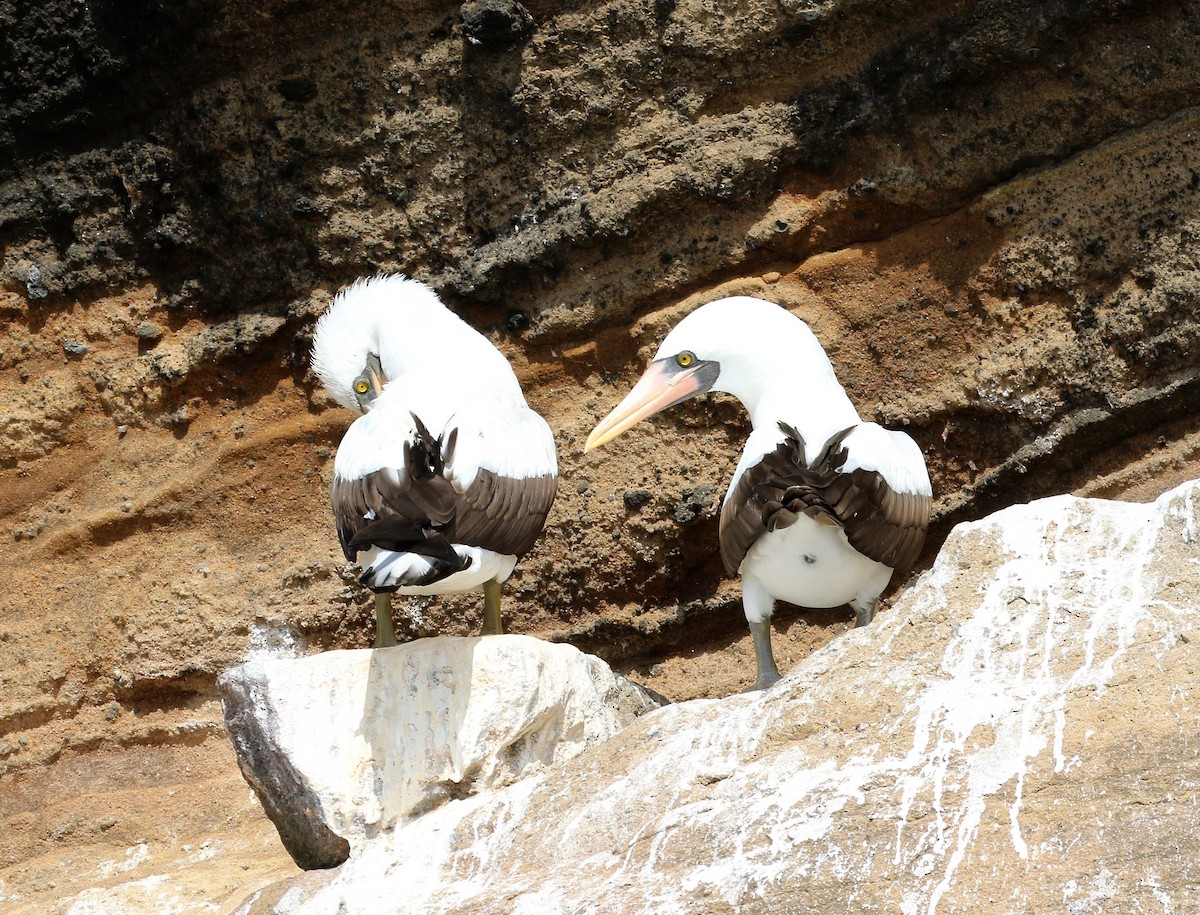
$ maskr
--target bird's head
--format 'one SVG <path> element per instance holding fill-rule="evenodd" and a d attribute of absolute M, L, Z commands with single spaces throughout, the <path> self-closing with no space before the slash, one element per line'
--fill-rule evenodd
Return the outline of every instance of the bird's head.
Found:
<path fill-rule="evenodd" d="M 523 400 L 516 377 L 504 356 L 484 337 L 447 309 L 434 290 L 425 284 L 400 275 L 382 275 L 360 280 L 340 292 L 316 324 L 312 347 L 312 366 L 327 391 L 344 407 L 365 412 L 390 381 L 394 388 L 409 381 L 415 387 L 459 392 L 466 390 L 475 396 Z"/>
<path fill-rule="evenodd" d="M 371 407 L 378 396 L 382 391 L 387 380 L 382 370 L 379 355 L 373 352 L 368 352 L 362 372 L 352 382 L 352 387 L 357 407 L 365 414 Z"/>
<path fill-rule="evenodd" d="M 371 280 L 361 280 L 338 293 L 330 306 L 319 319 L 314 332 L 311 357 L 312 367 L 327 391 L 344 407 L 366 413 L 388 380 L 381 365 L 379 333 L 381 277 Z"/>
<path fill-rule="evenodd" d="M 642 420 L 669 407 L 714 389 L 736 396 L 752 412 L 771 378 L 786 374 L 797 360 L 809 358 L 813 346 L 819 354 L 818 362 L 829 362 L 805 323 L 782 307 L 762 299 L 741 296 L 715 300 L 691 312 L 670 331 L 642 376 L 631 391 L 590 433 L 584 451 L 603 445 Z"/>

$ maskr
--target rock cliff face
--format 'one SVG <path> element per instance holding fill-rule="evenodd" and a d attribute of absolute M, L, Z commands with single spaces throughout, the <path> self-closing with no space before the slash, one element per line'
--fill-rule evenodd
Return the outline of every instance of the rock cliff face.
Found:
<path fill-rule="evenodd" d="M 905 428 L 923 445 L 939 497 L 926 568 L 953 523 L 1057 492 L 1148 498 L 1200 472 L 1199 267 L 1200 19 L 1188 5 L 1163 2 L 707 2 L 369 4 L 292 1 L 117 3 L 0 4 L 0 530 L 7 537 L 0 603 L 0 898 L 58 899 L 64 874 L 163 856 L 218 828 L 248 849 L 278 844 L 246 799 L 221 727 L 215 677 L 254 653 L 295 654 L 368 644 L 369 608 L 335 545 L 325 494 L 337 440 L 352 417 L 328 402 L 306 368 L 310 325 L 338 287 L 367 272 L 396 269 L 428 281 L 511 358 L 531 400 L 557 432 L 563 485 L 546 534 L 507 588 L 513 630 L 574 643 L 673 699 L 725 695 L 749 683 L 753 671 L 735 586 L 724 579 L 716 549 L 716 511 L 747 425 L 736 404 L 720 399 L 688 407 L 585 458 L 582 436 L 622 393 L 648 352 L 678 315 L 718 294 L 751 293 L 781 301 L 811 322 L 864 416 Z M 850 613 L 781 613 L 777 646 L 785 670 L 847 626 Z M 405 638 L 477 631 L 480 606 L 467 598 L 413 603 L 401 628 Z M 230 871 L 236 891 L 286 865 L 248 852 L 249 875 Z"/>

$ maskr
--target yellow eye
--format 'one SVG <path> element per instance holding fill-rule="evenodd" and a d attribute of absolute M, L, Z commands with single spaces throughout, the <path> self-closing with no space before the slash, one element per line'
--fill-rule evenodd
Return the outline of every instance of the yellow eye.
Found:
<path fill-rule="evenodd" d="M 370 387 L 366 380 L 360 379 L 354 384 L 354 390 L 359 394 L 366 394 Z"/>
<path fill-rule="evenodd" d="M 695 357 L 693 353 L 689 351 L 684 351 L 677 355 L 676 359 L 678 366 L 685 368 L 690 366 L 695 361 Z"/>

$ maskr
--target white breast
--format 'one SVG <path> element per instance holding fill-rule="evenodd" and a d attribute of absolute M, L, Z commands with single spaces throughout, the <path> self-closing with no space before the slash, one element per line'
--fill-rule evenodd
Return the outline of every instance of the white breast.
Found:
<path fill-rule="evenodd" d="M 789 527 L 765 534 L 750 548 L 739 570 L 743 578 L 754 577 L 773 598 L 809 608 L 825 608 L 841 606 L 863 595 L 877 595 L 887 586 L 892 573 L 892 569 L 862 555 L 850 545 L 842 528 L 819 523 L 802 515 Z"/>

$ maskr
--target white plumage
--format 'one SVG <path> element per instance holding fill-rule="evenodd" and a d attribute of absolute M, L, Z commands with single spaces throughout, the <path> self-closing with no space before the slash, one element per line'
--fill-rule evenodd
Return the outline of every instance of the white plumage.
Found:
<path fill-rule="evenodd" d="M 332 498 L 339 537 L 346 555 L 363 567 L 362 581 L 376 592 L 380 630 L 377 645 L 391 642 L 389 593 L 436 594 L 485 589 L 485 631 L 500 631 L 499 587 L 540 534 L 557 488 L 557 462 L 552 433 L 543 419 L 528 407 L 511 366 L 487 339 L 448 310 L 429 287 L 399 275 L 361 280 L 339 294 L 315 327 L 312 366 L 331 395 L 346 407 L 366 412 L 347 430 L 335 458 Z"/>
<path fill-rule="evenodd" d="M 911 437 L 861 420 L 814 334 L 804 322 L 776 304 L 752 297 L 732 297 L 708 303 L 687 316 L 667 335 L 641 381 L 589 436 L 586 448 L 597 447 L 649 415 L 712 389 L 737 396 L 749 412 L 753 426 L 722 506 L 720 544 L 726 568 L 742 576 L 744 609 L 754 637 L 758 667 L 756 687 L 768 686 L 780 677 L 771 653 L 769 622 L 776 599 L 811 608 L 852 605 L 862 626 L 868 622 L 895 569 L 912 567 L 920 550 L 928 523 L 932 492 L 923 456 Z"/>

